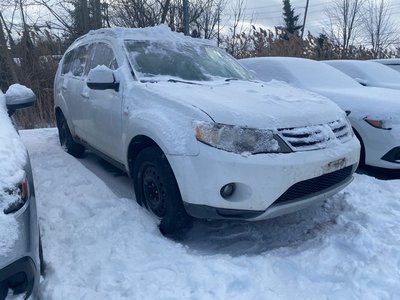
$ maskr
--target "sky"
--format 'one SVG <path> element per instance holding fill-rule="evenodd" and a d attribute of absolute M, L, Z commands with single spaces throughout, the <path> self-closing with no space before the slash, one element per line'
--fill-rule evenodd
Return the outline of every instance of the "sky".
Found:
<path fill-rule="evenodd" d="M 282 12 L 282 0 L 247 0 L 246 13 L 245 21 L 249 22 L 252 18 L 254 25 L 268 28 L 272 28 L 277 25 L 283 25 Z M 306 22 L 305 31 L 309 31 L 314 34 L 317 34 L 323 31 L 323 28 L 328 26 L 329 22 L 325 12 L 327 8 L 331 5 L 333 1 L 315 0 L 309 0 L 309 8 Z M 292 7 L 295 7 L 295 13 L 300 14 L 300 21 L 302 23 L 307 0 L 291 0 Z M 390 9 L 394 20 L 395 20 L 400 24 L 400 0 L 389 0 Z M 227 9 L 225 17 L 229 18 L 229 9 Z"/>

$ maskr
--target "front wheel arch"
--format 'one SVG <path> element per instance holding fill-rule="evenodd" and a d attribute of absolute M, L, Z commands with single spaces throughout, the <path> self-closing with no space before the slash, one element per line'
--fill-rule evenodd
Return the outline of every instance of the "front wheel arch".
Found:
<path fill-rule="evenodd" d="M 361 146 L 360 157 L 359 166 L 365 166 L 365 164 L 366 156 L 364 143 L 360 135 L 357 130 L 353 127 L 353 131 L 355 135 L 359 141 Z"/>

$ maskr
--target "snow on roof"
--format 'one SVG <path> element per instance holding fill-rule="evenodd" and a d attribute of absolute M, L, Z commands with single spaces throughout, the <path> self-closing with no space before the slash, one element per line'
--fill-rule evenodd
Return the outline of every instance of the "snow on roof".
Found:
<path fill-rule="evenodd" d="M 353 78 L 358 79 L 365 80 L 370 85 L 374 85 L 378 86 L 381 84 L 400 84 L 400 73 L 384 65 L 369 61 L 351 60 L 332 60 L 324 62 L 338 69 Z"/>
<path fill-rule="evenodd" d="M 95 30 L 91 30 L 90 32 L 76 40 L 79 41 L 85 39 L 91 39 L 91 37 L 97 37 L 101 35 L 107 36 L 113 38 L 125 40 L 166 40 L 207 44 L 214 44 L 212 41 L 204 39 L 194 38 L 187 36 L 180 32 L 175 32 L 170 29 L 166 24 L 163 24 L 152 27 L 140 28 L 127 28 L 121 27 L 107 28 Z"/>

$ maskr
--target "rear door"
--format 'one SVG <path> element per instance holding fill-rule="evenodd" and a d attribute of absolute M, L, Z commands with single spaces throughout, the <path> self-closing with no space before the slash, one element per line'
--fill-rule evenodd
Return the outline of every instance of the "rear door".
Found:
<path fill-rule="evenodd" d="M 68 107 L 68 114 L 67 118 L 71 121 L 75 132 L 80 138 L 85 139 L 88 124 L 84 114 L 82 92 L 85 85 L 85 71 L 89 56 L 89 45 L 83 45 L 74 49 L 66 54 L 64 59 L 60 79 L 61 77 L 61 88 L 59 92 L 66 102 Z"/>

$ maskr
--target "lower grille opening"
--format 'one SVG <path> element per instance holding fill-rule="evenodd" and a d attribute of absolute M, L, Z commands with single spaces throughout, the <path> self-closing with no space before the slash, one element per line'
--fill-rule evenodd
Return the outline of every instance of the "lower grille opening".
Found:
<path fill-rule="evenodd" d="M 327 190 L 335 185 L 340 183 L 346 180 L 352 173 L 353 166 L 349 166 L 344 168 L 337 171 L 325 174 L 318 177 L 313 178 L 303 181 L 297 183 L 292 186 L 276 200 L 273 204 L 279 204 L 301 198 L 320 192 Z"/>

